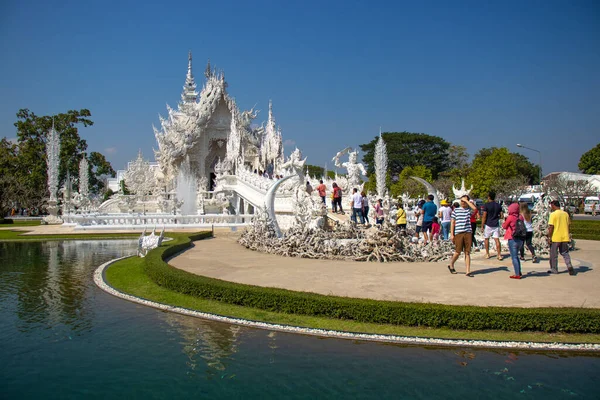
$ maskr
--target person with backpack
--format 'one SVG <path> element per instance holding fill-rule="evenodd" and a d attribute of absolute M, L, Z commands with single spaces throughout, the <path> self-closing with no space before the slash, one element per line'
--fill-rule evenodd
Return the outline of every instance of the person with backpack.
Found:
<path fill-rule="evenodd" d="M 520 250 L 526 237 L 527 231 L 523 220 L 519 213 L 519 203 L 513 203 L 508 208 L 508 215 L 501 227 L 506 230 L 505 231 L 504 239 L 508 241 L 508 246 L 514 269 L 514 275 L 509 276 L 512 279 L 521 279 L 522 276 L 519 255 Z"/>
<path fill-rule="evenodd" d="M 521 248 L 520 253 L 520 260 L 524 261 L 525 259 L 524 255 L 525 251 L 525 246 L 529 250 L 532 256 L 532 261 L 538 264 L 539 260 L 535 253 L 535 250 L 532 244 L 533 234 L 532 216 L 531 212 L 527 203 L 523 202 L 520 205 L 520 213 L 523 218 L 524 222 L 527 232 L 525 239 L 524 244 Z"/>

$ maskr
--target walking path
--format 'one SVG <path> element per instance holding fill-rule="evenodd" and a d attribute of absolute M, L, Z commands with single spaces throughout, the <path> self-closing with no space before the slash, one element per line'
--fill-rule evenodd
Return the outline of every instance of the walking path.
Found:
<path fill-rule="evenodd" d="M 559 275 L 547 276 L 548 260 L 544 259 L 538 264 L 531 263 L 530 256 L 522 264 L 524 279 L 516 280 L 508 279 L 512 272 L 512 265 L 508 252 L 504 252 L 504 260 L 485 259 L 483 253 L 474 253 L 472 259 L 473 279 L 464 276 L 464 263 L 462 256 L 456 263 L 457 275 L 450 274 L 446 266 L 449 262 L 425 263 L 367 263 L 347 261 L 315 260 L 283 257 L 255 252 L 247 249 L 237 243 L 237 235 L 217 232 L 215 238 L 195 242 L 194 247 L 168 261 L 170 265 L 197 274 L 239 283 L 332 295 L 385 300 L 462 305 L 536 307 L 583 307 L 600 308 L 600 241 L 577 240 L 579 250 L 570 252 L 577 275 L 569 276 L 559 256 Z"/>

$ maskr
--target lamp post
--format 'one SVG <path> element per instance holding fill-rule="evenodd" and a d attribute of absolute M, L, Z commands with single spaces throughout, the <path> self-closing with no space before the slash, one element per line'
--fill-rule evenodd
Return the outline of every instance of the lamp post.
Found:
<path fill-rule="evenodd" d="M 541 152 L 538 150 L 525 146 L 521 144 L 517 144 L 517 147 L 528 149 L 537 152 L 539 155 L 539 183 L 541 186 L 542 180 L 542 175 L 543 177 L 542 170 L 542 163 Z"/>

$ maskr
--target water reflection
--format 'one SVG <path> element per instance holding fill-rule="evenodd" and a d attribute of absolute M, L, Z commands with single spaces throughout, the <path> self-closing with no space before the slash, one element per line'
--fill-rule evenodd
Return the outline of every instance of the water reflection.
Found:
<path fill-rule="evenodd" d="M 223 372 L 227 370 L 230 363 L 234 358 L 242 341 L 243 328 L 241 326 L 216 323 L 199 319 L 186 317 L 171 313 L 165 313 L 164 317 L 167 324 L 178 332 L 181 338 L 182 351 L 187 357 L 186 365 L 190 369 L 189 373 L 197 373 L 203 369 L 207 377 L 222 377 Z"/>
<path fill-rule="evenodd" d="M 95 287 L 91 278 L 94 268 L 107 259 L 107 251 L 117 256 L 131 254 L 133 240 L 125 241 L 85 241 L 81 242 L 67 241 L 34 242 L 30 243 L 16 242 L 0 243 L 0 293 L 1 307 L 6 311 L 13 310 L 17 319 L 15 323 L 17 330 L 25 334 L 41 329 L 45 330 L 47 338 L 58 340 L 91 330 L 94 319 L 94 297 L 89 295 L 89 291 Z"/>

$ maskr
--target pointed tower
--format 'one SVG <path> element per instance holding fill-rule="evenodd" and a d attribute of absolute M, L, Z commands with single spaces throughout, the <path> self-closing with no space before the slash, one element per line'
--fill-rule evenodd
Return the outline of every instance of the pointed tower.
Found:
<path fill-rule="evenodd" d="M 192 69 L 192 55 L 191 50 L 188 54 L 188 69 L 185 82 L 181 96 L 180 108 L 184 108 L 197 102 L 198 93 L 196 90 L 196 84 L 193 76 Z"/>
<path fill-rule="evenodd" d="M 207 64 L 204 75 L 208 79 L 211 75 L 211 70 L 210 59 L 208 59 Z"/>

